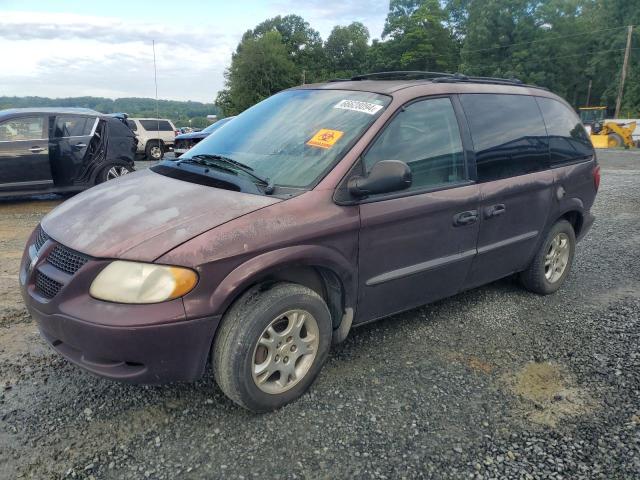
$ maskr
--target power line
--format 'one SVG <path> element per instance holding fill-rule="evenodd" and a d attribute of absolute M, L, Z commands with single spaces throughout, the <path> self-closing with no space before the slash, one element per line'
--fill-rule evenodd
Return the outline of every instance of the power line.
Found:
<path fill-rule="evenodd" d="M 544 39 L 540 39 L 527 42 L 518 42 L 500 46 L 466 51 L 461 52 L 464 53 L 475 53 L 506 48 L 514 46 L 525 45 L 549 41 L 575 37 L 580 36 L 590 35 L 602 32 L 614 30 L 625 29 L 629 27 L 626 25 L 624 26 L 614 27 L 605 29 L 597 30 L 581 33 L 566 35 L 559 36 L 555 36 L 548 38 Z"/>

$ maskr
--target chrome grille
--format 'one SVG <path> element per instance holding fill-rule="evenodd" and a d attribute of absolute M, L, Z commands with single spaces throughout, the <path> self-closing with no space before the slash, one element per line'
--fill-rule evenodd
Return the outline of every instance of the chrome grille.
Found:
<path fill-rule="evenodd" d="M 89 257 L 60 245 L 57 245 L 51 252 L 47 258 L 47 262 L 60 270 L 72 275 L 76 273 L 89 259 Z"/>
<path fill-rule="evenodd" d="M 42 273 L 38 271 L 36 271 L 35 283 L 36 289 L 43 297 L 51 299 L 57 295 L 62 286 L 63 285 Z"/>
<path fill-rule="evenodd" d="M 48 236 L 41 227 L 38 227 L 38 233 L 35 240 L 34 245 L 36 249 L 36 251 L 39 251 L 49 237 Z"/>

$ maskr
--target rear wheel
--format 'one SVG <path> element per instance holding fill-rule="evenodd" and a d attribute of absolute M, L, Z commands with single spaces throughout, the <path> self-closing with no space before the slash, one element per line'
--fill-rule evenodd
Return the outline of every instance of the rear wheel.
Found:
<path fill-rule="evenodd" d="M 624 146 L 624 142 L 622 137 L 619 134 L 615 133 L 609 133 L 608 136 L 608 147 L 611 148 L 616 148 Z"/>
<path fill-rule="evenodd" d="M 163 158 L 164 154 L 164 145 L 162 141 L 155 140 L 151 140 L 146 144 L 145 152 L 147 160 L 159 161 Z"/>
<path fill-rule="evenodd" d="M 129 173 L 133 171 L 130 167 L 123 165 L 108 165 L 99 172 L 96 183 L 101 183 L 118 178 Z"/>
<path fill-rule="evenodd" d="M 213 347 L 213 367 L 216 381 L 225 394 L 236 403 L 255 412 L 262 412 L 276 409 L 300 397 L 312 384 L 326 360 L 331 342 L 331 323 L 330 314 L 326 304 L 318 294 L 304 286 L 288 283 L 279 283 L 266 290 L 255 288 L 248 292 L 234 304 L 224 317 Z"/>
<path fill-rule="evenodd" d="M 553 293 L 561 287 L 570 272 L 575 250 L 576 241 L 574 229 L 568 221 L 560 220 L 548 231 L 544 241 L 536 253 L 533 260 L 527 269 L 520 274 L 520 279 L 525 288 L 533 292 L 543 295 Z"/>

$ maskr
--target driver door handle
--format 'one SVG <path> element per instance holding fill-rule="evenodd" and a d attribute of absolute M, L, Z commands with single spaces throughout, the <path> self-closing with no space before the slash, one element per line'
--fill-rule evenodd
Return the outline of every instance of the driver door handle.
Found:
<path fill-rule="evenodd" d="M 478 210 L 471 210 L 470 211 L 466 211 L 456 214 L 453 218 L 453 222 L 454 226 L 463 226 L 472 224 L 478 221 Z"/>
<path fill-rule="evenodd" d="M 87 146 L 85 143 L 79 143 L 74 145 L 75 148 L 83 148 Z"/>
<path fill-rule="evenodd" d="M 35 146 L 30 148 L 29 147 L 29 151 L 33 153 L 38 153 L 44 151 L 44 148 L 42 147 Z"/>

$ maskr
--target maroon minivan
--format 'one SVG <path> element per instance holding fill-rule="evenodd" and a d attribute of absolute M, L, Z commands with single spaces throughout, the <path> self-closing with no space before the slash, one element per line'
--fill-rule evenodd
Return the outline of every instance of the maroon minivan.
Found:
<path fill-rule="evenodd" d="M 138 384 L 196 380 L 211 360 L 217 384 L 233 401 L 254 411 L 268 411 L 296 399 L 312 384 L 326 360 L 331 343 L 343 341 L 351 328 L 517 273 L 524 287 L 540 295 L 557 291 L 569 274 L 577 240 L 584 236 L 595 220 L 590 212 L 599 184 L 599 169 L 590 140 L 574 111 L 566 102 L 546 90 L 511 80 L 399 72 L 359 76 L 351 80 L 304 86 L 278 93 L 240 114 L 174 162 L 170 160 L 91 189 L 64 203 L 45 217 L 29 239 L 19 274 L 25 303 L 47 342 L 64 357 L 94 374 Z"/>

